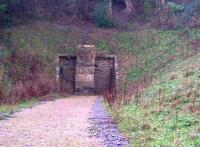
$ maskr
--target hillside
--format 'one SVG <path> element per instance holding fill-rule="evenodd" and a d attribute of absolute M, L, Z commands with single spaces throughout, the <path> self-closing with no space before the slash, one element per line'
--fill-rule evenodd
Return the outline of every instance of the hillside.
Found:
<path fill-rule="evenodd" d="M 136 30 L 106 29 L 98 28 L 94 26 L 88 28 L 73 26 L 63 26 L 53 23 L 36 21 L 30 24 L 20 25 L 2 30 L 0 48 L 1 60 L 3 64 L 0 71 L 1 78 L 5 87 L 2 88 L 2 93 L 5 97 L 2 102 L 10 102 L 14 103 L 42 96 L 51 93 L 57 92 L 54 81 L 55 73 L 54 69 L 56 56 L 61 53 L 74 54 L 77 46 L 86 40 L 92 43 L 97 47 L 97 51 L 103 53 L 117 54 L 120 67 L 120 95 L 117 99 L 117 104 L 124 104 L 114 106 L 112 114 L 115 119 L 119 124 L 120 129 L 130 138 L 134 146 L 143 144 L 145 146 L 160 146 L 165 145 L 174 146 L 198 146 L 200 143 L 199 128 L 200 120 L 199 116 L 200 112 L 199 81 L 200 60 L 199 49 L 200 29 L 169 30 L 153 29 L 147 26 L 143 26 Z M 1 111 L 6 111 L 3 107 Z"/>
<path fill-rule="evenodd" d="M 55 24 L 44 22 L 35 22 L 30 24 L 22 25 L 6 29 L 2 32 L 1 41 L 1 55 L 4 66 L 7 70 L 10 69 L 10 75 L 7 80 L 14 84 L 19 81 L 25 81 L 30 78 L 30 76 L 26 76 L 35 72 L 42 73 L 43 71 L 48 71 L 53 77 L 54 71 L 52 71 L 56 55 L 63 53 L 73 54 L 78 44 L 80 44 L 86 40 L 96 45 L 98 51 L 103 52 L 107 52 L 119 55 L 119 64 L 121 64 L 121 71 L 122 83 L 124 83 L 128 77 L 128 81 L 135 81 L 141 78 L 145 73 L 152 74 L 157 66 L 164 66 L 165 62 L 181 57 L 185 54 L 189 55 L 193 50 L 192 41 L 199 40 L 192 37 L 195 32 L 198 36 L 199 29 L 180 31 L 164 31 L 148 28 L 142 28 L 138 30 L 130 32 L 125 30 L 123 31 L 119 29 L 104 29 L 93 27 L 86 29 L 84 27 L 62 26 Z M 12 69 L 9 64 L 16 64 L 18 68 Z M 30 59 L 24 57 L 30 57 L 34 58 L 31 62 L 27 61 Z M 35 66 L 34 70 L 29 68 L 30 65 Z M 15 76 L 19 75 L 25 79 L 21 79 Z M 14 61 L 9 60 L 8 57 L 13 59 Z M 23 64 L 22 61 L 30 64 Z M 22 74 L 21 71 L 27 71 Z M 38 66 L 42 66 L 41 70 Z M 14 71 L 14 79 L 12 76 Z"/>
<path fill-rule="evenodd" d="M 23 0 L 0 0 L 0 120 L 8 117 L 16 111 L 28 108 L 38 104 L 43 100 L 52 100 L 67 94 L 61 92 L 56 77 L 56 72 L 57 58 L 59 54 L 75 55 L 79 45 L 88 44 L 93 44 L 99 54 L 103 55 L 107 54 L 116 55 L 119 67 L 119 87 L 115 88 L 107 88 L 102 98 L 94 96 L 94 99 L 88 99 L 88 107 L 86 104 L 82 109 L 77 108 L 76 119 L 79 119 L 80 112 L 85 110 L 89 111 L 83 116 L 83 122 L 89 122 L 89 112 L 93 113 L 94 120 L 92 120 L 94 127 L 88 129 L 94 133 L 103 132 L 104 139 L 113 141 L 112 137 L 115 136 L 120 141 L 120 135 L 123 139 L 126 145 L 129 139 L 131 145 L 135 147 L 167 146 L 194 147 L 200 146 L 200 26 L 200 0 L 42 0 L 44 1 L 36 0 L 31 1 Z M 57 120 L 55 125 L 59 126 L 61 117 L 57 114 L 61 113 L 66 114 L 65 106 L 60 103 L 56 106 L 62 107 L 62 111 L 55 111 L 48 113 Z M 107 78 L 111 79 L 113 70 L 113 62 L 111 66 L 107 67 L 108 74 Z M 62 102 L 70 101 L 74 104 L 70 108 L 71 114 L 76 106 L 73 99 L 66 100 Z M 112 116 L 111 118 L 104 109 L 103 104 L 109 105 L 108 110 Z M 74 83 L 74 74 L 75 68 L 73 68 L 69 79 Z M 55 102 L 47 102 L 47 108 L 50 103 L 52 104 L 51 110 L 55 110 Z M 97 62 L 93 62 L 93 72 L 99 67 Z M 11 135 L 0 131 L 5 140 L 9 138 L 4 134 Z M 64 69 L 64 66 L 59 69 L 60 75 Z M 11 118 L 10 122 L 19 125 Z M 37 125 L 33 122 L 33 126 L 39 130 Z M 5 129 L 9 131 L 7 127 L 0 127 L 0 129 Z M 31 135 L 33 133 L 30 126 L 29 130 Z M 86 125 L 81 126 L 88 131 Z M 37 108 L 33 108 L 34 111 L 38 113 Z M 73 58 L 73 64 L 77 63 Z M 47 116 L 47 122 L 51 122 Z M 81 125 L 77 120 L 77 126 Z M 72 119 L 69 123 L 74 123 Z M 12 132 L 16 132 L 15 127 Z M 73 130 L 68 129 L 73 134 Z M 117 129 L 114 134 L 113 129 Z M 3 124 L 7 125 L 6 120 Z M 54 134 L 54 128 L 51 133 Z M 108 125 L 112 124 L 113 128 Z M 124 133 L 125 137 L 120 133 Z M 37 140 L 37 136 L 33 137 Z"/>
<path fill-rule="evenodd" d="M 36 22 L 9 28 L 3 30 L 0 43 L 1 58 L 3 65 L 1 68 L 1 80 L 4 76 L 4 84 L 8 86 L 4 92 L 7 96 L 13 91 L 14 96 L 16 91 L 14 87 L 18 87 L 17 90 L 22 92 L 17 93 L 17 99 L 43 95 L 51 91 L 55 91 L 55 87 L 53 85 L 53 81 L 55 73 L 54 69 L 56 57 L 57 55 L 62 53 L 73 54 L 76 52 L 76 47 L 83 42 L 88 41 L 91 43 L 96 45 L 98 51 L 106 53 L 117 54 L 120 66 L 120 75 L 121 91 L 128 102 L 132 95 L 137 95 L 143 87 L 147 87 L 149 82 L 145 82 L 145 77 L 150 80 L 156 71 L 163 68 L 169 63 L 178 59 L 184 59 L 199 51 L 199 46 L 198 42 L 199 38 L 199 29 L 173 30 L 165 31 L 157 29 L 153 29 L 148 27 L 139 27 L 141 28 L 134 31 L 115 29 L 104 29 L 91 26 L 90 28 L 70 26 L 63 26 L 56 24 L 45 22 L 40 22 L 36 21 Z M 44 88 L 41 92 L 37 93 L 37 84 Z M 20 83 L 27 84 L 26 87 L 20 86 Z M 37 82 L 27 83 L 27 79 L 28 80 L 33 81 L 33 80 Z M 132 88 L 137 89 L 137 92 L 131 90 Z M 51 86 L 46 88 L 46 84 Z M 139 82 L 144 84 L 136 84 Z M 37 81 L 41 81 L 38 84 Z"/>
<path fill-rule="evenodd" d="M 200 145 L 200 127 L 200 95 L 199 91 L 200 81 L 200 54 L 197 54 L 185 60 L 180 59 L 172 62 L 165 67 L 156 72 L 151 84 L 150 84 L 148 88 L 144 89 L 142 94 L 134 98 L 130 104 L 121 106 L 120 108 L 114 109 L 113 114 L 115 118 L 118 122 L 120 127 L 130 138 L 134 146 L 175 146 L 186 146 L 195 147 Z"/>

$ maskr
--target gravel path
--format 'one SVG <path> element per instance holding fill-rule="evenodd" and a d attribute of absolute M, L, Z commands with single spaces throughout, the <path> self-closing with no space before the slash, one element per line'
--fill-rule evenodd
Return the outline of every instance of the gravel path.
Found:
<path fill-rule="evenodd" d="M 96 100 L 94 107 L 93 105 L 93 112 L 92 110 L 90 121 L 93 125 L 90 129 L 90 136 L 103 139 L 105 145 L 109 147 L 124 147 L 128 146 L 128 141 L 122 134 L 118 129 L 115 122 L 113 121 L 111 116 L 109 116 L 105 109 L 103 105 L 103 99 L 104 98 L 100 97 Z"/>
<path fill-rule="evenodd" d="M 34 107 L 34 108 L 22 111 L 15 114 L 14 117 L 7 120 L 0 121 L 0 146 L 5 147 L 102 147 L 100 139 L 96 138 L 90 138 L 88 132 L 88 128 L 91 127 L 89 121 L 90 114 L 95 101 L 95 97 L 90 97 L 74 97 L 63 99 L 45 103 Z"/>
<path fill-rule="evenodd" d="M 111 118 L 106 112 L 103 106 L 102 98 L 98 98 L 89 96 L 75 97 L 77 96 L 68 98 L 56 100 L 57 101 L 46 102 L 30 109 L 27 109 L 20 112 L 15 113 L 12 118 L 5 120 L 0 121 L 0 147 L 102 147 L 106 146 L 111 147 L 122 147 L 127 146 L 128 142 L 121 134 L 116 127 L 115 123 L 113 122 Z"/>

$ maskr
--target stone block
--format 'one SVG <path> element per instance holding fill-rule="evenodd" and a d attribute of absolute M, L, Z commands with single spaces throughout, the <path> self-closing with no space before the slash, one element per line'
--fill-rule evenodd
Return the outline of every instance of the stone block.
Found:
<path fill-rule="evenodd" d="M 80 88 L 79 89 L 87 87 L 94 88 L 94 82 L 78 82 L 80 81 L 76 82 L 76 88 Z"/>
<path fill-rule="evenodd" d="M 87 74 L 76 74 L 75 81 L 78 82 L 78 81 L 85 82 L 93 82 L 94 80 L 94 74 L 89 74 L 85 73 Z"/>
<path fill-rule="evenodd" d="M 118 66 L 115 57 L 109 55 L 105 56 L 107 55 L 96 56 L 96 52 L 93 46 L 88 45 L 79 46 L 79 47 L 77 51 L 77 56 L 71 57 L 73 56 L 62 56 L 62 58 L 59 57 L 59 73 L 61 84 L 62 86 L 63 84 L 63 91 L 68 92 L 72 91 L 77 93 L 78 94 L 94 94 L 94 92 L 97 94 L 103 94 L 108 90 L 112 91 L 113 89 L 117 89 L 119 76 L 118 78 Z"/>
<path fill-rule="evenodd" d="M 96 52 L 94 48 L 88 48 L 90 47 L 86 48 L 81 47 L 77 49 L 77 65 L 81 65 L 90 66 L 95 65 Z"/>
<path fill-rule="evenodd" d="M 95 71 L 95 67 L 93 66 L 79 66 L 77 65 L 76 69 L 76 73 L 79 74 L 94 74 Z"/>

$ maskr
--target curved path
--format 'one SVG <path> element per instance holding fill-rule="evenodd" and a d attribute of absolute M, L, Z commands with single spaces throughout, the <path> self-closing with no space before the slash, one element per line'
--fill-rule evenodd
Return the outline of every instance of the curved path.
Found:
<path fill-rule="evenodd" d="M 91 121 L 91 115 L 93 111 L 96 101 L 96 97 L 86 96 L 79 97 L 75 96 L 69 98 L 52 101 L 41 104 L 30 109 L 27 109 L 20 112 L 15 113 L 11 119 L 0 121 L 0 146 L 5 147 L 103 147 L 108 145 L 102 137 L 91 137 L 90 131 L 89 131 L 91 127 L 94 127 L 94 125 Z"/>

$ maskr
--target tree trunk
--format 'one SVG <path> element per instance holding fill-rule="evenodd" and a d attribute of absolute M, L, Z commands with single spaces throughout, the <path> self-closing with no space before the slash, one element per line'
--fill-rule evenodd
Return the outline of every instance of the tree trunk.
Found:
<path fill-rule="evenodd" d="M 131 13 L 133 5 L 132 6 L 131 0 L 125 0 L 126 8 L 128 13 Z"/>
<path fill-rule="evenodd" d="M 161 0 L 162 5 L 165 6 L 165 0 Z"/>
<path fill-rule="evenodd" d="M 112 0 L 109 0 L 109 16 L 112 17 Z"/>

